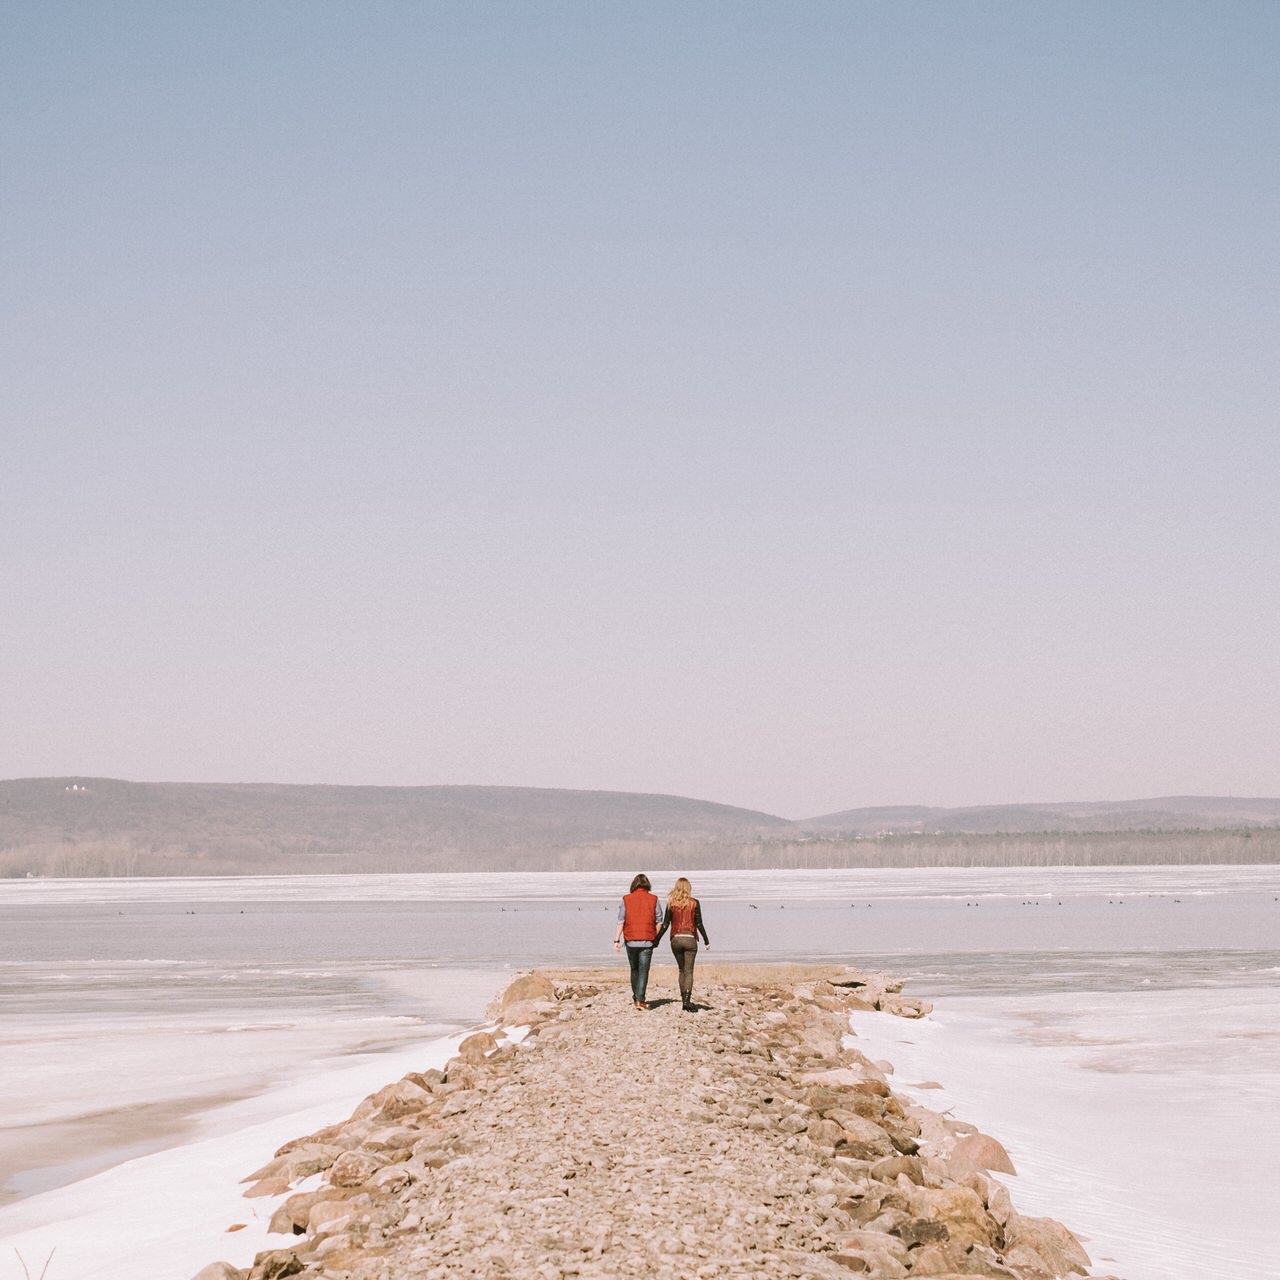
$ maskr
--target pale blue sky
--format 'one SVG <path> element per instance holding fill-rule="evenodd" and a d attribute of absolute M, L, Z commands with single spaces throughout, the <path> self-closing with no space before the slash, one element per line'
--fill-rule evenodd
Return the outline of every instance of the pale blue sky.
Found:
<path fill-rule="evenodd" d="M 865 803 L 953 804 L 1193 793 L 1280 794 L 1280 322 L 1280 6 L 1262 4 L 0 4 L 0 523 L 0 776 L 82 773 L 146 779 L 515 784 L 678 792 L 799 817 Z"/>

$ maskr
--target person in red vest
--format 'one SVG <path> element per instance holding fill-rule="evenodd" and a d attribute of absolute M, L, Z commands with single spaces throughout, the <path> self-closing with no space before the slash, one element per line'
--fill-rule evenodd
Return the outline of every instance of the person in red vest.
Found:
<path fill-rule="evenodd" d="M 671 928 L 671 948 L 679 970 L 679 986 L 683 1010 L 689 1012 L 695 1011 L 692 998 L 694 964 L 698 949 L 698 934 L 709 949 L 710 944 L 702 919 L 700 904 L 692 895 L 690 880 L 681 876 L 676 881 L 669 895 L 665 914 L 655 942 L 659 941 L 667 929 Z"/>
<path fill-rule="evenodd" d="M 619 909 L 614 945 L 617 951 L 625 941 L 630 970 L 632 991 L 635 1008 L 643 1010 L 650 1008 L 645 999 L 650 966 L 661 917 L 660 901 L 651 891 L 651 883 L 645 874 L 639 873 L 632 879 L 630 892 L 623 897 Z"/>

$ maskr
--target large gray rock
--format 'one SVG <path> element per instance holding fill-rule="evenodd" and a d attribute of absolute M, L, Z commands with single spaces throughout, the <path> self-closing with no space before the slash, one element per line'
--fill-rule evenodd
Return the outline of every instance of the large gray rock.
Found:
<path fill-rule="evenodd" d="M 503 992 L 499 1001 L 499 1013 L 503 1012 L 515 1005 L 539 1000 L 554 1001 L 556 997 L 555 987 L 550 980 L 537 973 L 530 973 L 514 980 Z"/>
<path fill-rule="evenodd" d="M 554 1000 L 524 1000 L 510 1003 L 502 1008 L 500 1015 L 501 1021 L 508 1027 L 531 1026 L 550 1017 L 556 1016 L 559 1012 L 559 1006 Z"/>
<path fill-rule="evenodd" d="M 912 1252 L 912 1274 L 936 1280 L 940 1277 L 962 1276 L 969 1280 L 981 1276 L 989 1280 L 1031 1280 L 1018 1274 L 991 1249 L 983 1246 L 961 1246 L 953 1241 L 944 1244 L 926 1245 Z"/>
<path fill-rule="evenodd" d="M 291 1184 L 288 1178 L 278 1175 L 260 1180 L 252 1184 L 242 1193 L 245 1198 L 273 1197 L 287 1193 L 291 1188 Z"/>
<path fill-rule="evenodd" d="M 901 1017 L 915 1019 L 921 1018 L 932 1011 L 933 1007 L 929 1002 L 911 997 L 907 997 L 894 994 L 886 994 L 880 998 L 879 1005 L 880 1010 Z"/>
<path fill-rule="evenodd" d="M 318 1200 L 310 1209 L 307 1227 L 313 1234 L 322 1235 L 341 1231 L 355 1219 L 360 1211 L 359 1206 L 353 1201 L 333 1199 Z"/>
<path fill-rule="evenodd" d="M 385 1154 L 413 1147 L 422 1137 L 422 1130 L 405 1124 L 392 1124 L 374 1130 L 365 1137 L 362 1146 L 365 1150 Z"/>
<path fill-rule="evenodd" d="M 969 1173 L 976 1171 L 992 1171 L 1016 1175 L 1016 1170 L 1006 1150 L 999 1141 L 982 1133 L 976 1133 L 958 1138 L 948 1161 L 953 1177 L 961 1180 Z"/>
<path fill-rule="evenodd" d="M 797 1084 L 810 1085 L 825 1088 L 852 1088 L 866 1081 L 872 1074 L 865 1065 L 826 1069 L 802 1073 L 797 1077 Z"/>
<path fill-rule="evenodd" d="M 862 1230 L 842 1234 L 836 1250 L 831 1256 L 833 1261 L 851 1271 L 867 1275 L 872 1280 L 896 1280 L 907 1275 L 909 1254 L 907 1246 L 895 1237 L 878 1231 Z"/>
<path fill-rule="evenodd" d="M 403 1079 L 385 1087 L 361 1102 L 353 1113 L 352 1120 L 371 1119 L 380 1124 L 385 1124 L 404 1116 L 421 1112 L 431 1105 L 433 1094 L 428 1090 L 408 1079 Z"/>
<path fill-rule="evenodd" d="M 921 1219 L 910 1219 L 895 1229 L 893 1233 L 910 1249 L 920 1245 L 946 1243 L 949 1239 L 949 1229 L 944 1222 Z"/>
<path fill-rule="evenodd" d="M 377 1171 L 369 1180 L 369 1185 L 385 1191 L 396 1191 L 415 1181 L 418 1175 L 403 1163 L 396 1163 L 385 1167 Z"/>
<path fill-rule="evenodd" d="M 996 1222 L 1004 1229 L 1015 1214 L 1010 1195 L 1007 1189 L 1001 1184 L 990 1181 L 986 1197 L 987 1208 Z"/>
<path fill-rule="evenodd" d="M 810 1123 L 807 1128 L 807 1136 L 810 1142 L 821 1148 L 834 1149 L 842 1137 L 843 1133 L 842 1127 L 833 1120 L 825 1119 L 819 1119 Z"/>
<path fill-rule="evenodd" d="M 915 1217 L 943 1223 L 947 1227 L 950 1240 L 963 1248 L 971 1245 L 994 1246 L 997 1242 L 1000 1231 L 978 1194 L 970 1188 L 953 1184 L 937 1188 L 911 1187 L 909 1194 L 911 1212 Z"/>
<path fill-rule="evenodd" d="M 870 1171 L 872 1177 L 878 1181 L 888 1183 L 895 1183 L 900 1176 L 904 1176 L 917 1185 L 925 1185 L 926 1179 L 924 1168 L 918 1157 L 899 1154 L 877 1161 L 873 1164 Z"/>
<path fill-rule="evenodd" d="M 837 1150 L 856 1159 L 875 1160 L 891 1155 L 895 1149 L 888 1133 L 879 1125 L 871 1120 L 850 1112 L 832 1112 L 831 1119 L 840 1126 L 840 1137 L 835 1145 Z"/>
<path fill-rule="evenodd" d="M 1004 1227 L 1008 1246 L 1026 1245 L 1044 1260 L 1046 1270 L 1053 1276 L 1063 1276 L 1073 1273 L 1084 1274 L 1091 1265 L 1090 1258 L 1074 1234 L 1062 1224 L 1053 1219 L 1040 1217 L 1025 1217 L 1015 1213 Z"/>
<path fill-rule="evenodd" d="M 360 1186 L 374 1175 L 387 1161 L 366 1151 L 350 1151 L 343 1154 L 335 1163 L 329 1172 L 331 1184 L 337 1187 L 351 1188 Z"/>
<path fill-rule="evenodd" d="M 479 1062 L 498 1047 L 497 1042 L 493 1035 L 488 1032 L 481 1031 L 468 1036 L 461 1041 L 458 1047 L 458 1055 L 468 1062 Z"/>
<path fill-rule="evenodd" d="M 275 1212 L 270 1220 L 269 1233 L 302 1234 L 306 1229 L 310 1210 L 317 1201 L 333 1195 L 329 1188 L 291 1195 Z"/>
<path fill-rule="evenodd" d="M 284 1154 L 278 1154 L 273 1159 L 252 1173 L 241 1179 L 241 1183 L 253 1183 L 284 1174 L 288 1161 L 288 1156 Z"/>
<path fill-rule="evenodd" d="M 288 1277 L 299 1274 L 305 1270 L 305 1263 L 296 1250 L 271 1250 L 258 1253 L 250 1274 L 252 1280 L 284 1280 Z"/>

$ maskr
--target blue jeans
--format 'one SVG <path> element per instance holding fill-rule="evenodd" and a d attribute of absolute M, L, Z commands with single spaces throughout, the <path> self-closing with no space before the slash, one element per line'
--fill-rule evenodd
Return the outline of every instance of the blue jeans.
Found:
<path fill-rule="evenodd" d="M 643 1002 L 645 997 L 650 966 L 654 949 L 652 944 L 647 943 L 641 946 L 637 946 L 627 943 L 625 948 L 629 962 L 633 1000 Z"/>

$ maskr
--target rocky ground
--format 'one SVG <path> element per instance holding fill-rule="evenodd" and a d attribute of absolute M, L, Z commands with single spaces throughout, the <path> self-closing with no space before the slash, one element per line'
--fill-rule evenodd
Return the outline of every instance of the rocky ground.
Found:
<path fill-rule="evenodd" d="M 1073 1234 L 1051 1219 L 1023 1217 L 990 1171 L 1013 1172 L 1007 1154 L 996 1140 L 893 1095 L 888 1071 L 846 1044 L 850 1008 L 875 1007 L 913 1018 L 928 1010 L 884 977 L 835 969 L 807 972 L 703 967 L 711 981 L 697 992 L 698 1012 L 684 1013 L 673 992 L 651 991 L 655 1007 L 638 1012 L 617 972 L 529 974 L 509 986 L 496 1013 L 501 1027 L 529 1026 L 528 1035 L 479 1032 L 464 1041 L 445 1071 L 409 1075 L 362 1102 L 349 1120 L 289 1144 L 252 1177 L 247 1194 L 285 1196 L 272 1222 L 281 1246 L 260 1254 L 248 1273 L 218 1262 L 202 1270 L 196 1280 L 271 1280 L 294 1275 L 339 1280 L 434 1280 L 455 1277 L 557 1280 L 562 1277 L 686 1280 L 752 1276 L 817 1280 L 822 1277 L 1045 1280 L 1087 1273 L 1089 1260 Z"/>

